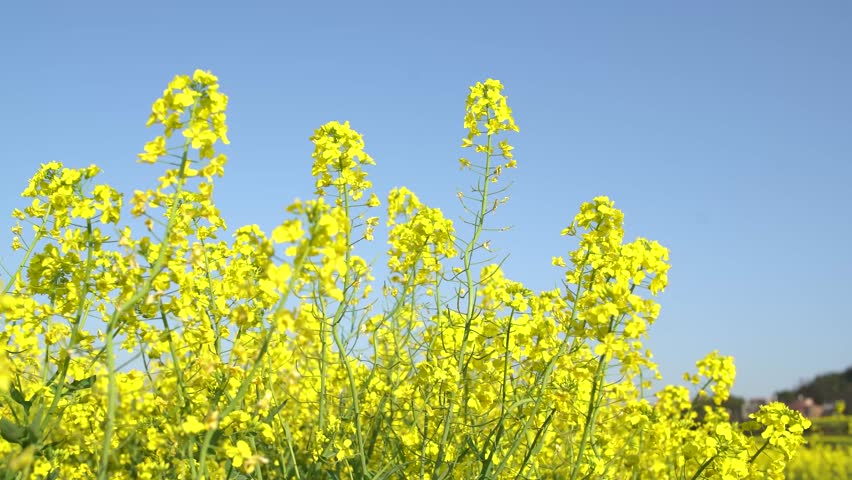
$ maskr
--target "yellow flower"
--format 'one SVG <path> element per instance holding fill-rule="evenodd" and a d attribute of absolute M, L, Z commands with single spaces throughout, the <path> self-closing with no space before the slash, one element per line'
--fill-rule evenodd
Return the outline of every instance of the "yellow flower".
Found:
<path fill-rule="evenodd" d="M 225 453 L 228 458 L 230 458 L 234 467 L 239 468 L 243 467 L 247 460 L 252 457 L 252 453 L 248 443 L 240 439 L 236 444 L 232 444 L 230 441 L 226 441 L 225 446 Z M 245 465 L 245 471 L 248 473 L 252 473 L 257 463 L 252 463 Z"/>
<path fill-rule="evenodd" d="M 161 157 L 167 154 L 165 139 L 163 136 L 158 136 L 144 146 L 145 153 L 138 154 L 141 162 L 146 163 L 154 163 Z"/>
<path fill-rule="evenodd" d="M 200 421 L 197 416 L 192 415 L 188 415 L 186 419 L 181 426 L 182 431 L 189 434 L 195 434 L 200 433 L 206 430 L 205 424 Z"/>

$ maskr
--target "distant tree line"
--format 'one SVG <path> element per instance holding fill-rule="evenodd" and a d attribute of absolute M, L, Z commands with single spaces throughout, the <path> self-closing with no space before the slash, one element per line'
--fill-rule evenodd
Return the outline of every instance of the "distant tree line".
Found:
<path fill-rule="evenodd" d="M 812 380 L 802 384 L 796 388 L 791 390 L 776 391 L 775 394 L 779 401 L 789 404 L 793 402 L 801 396 L 807 398 L 812 398 L 816 404 L 822 404 L 831 403 L 841 400 L 845 401 L 846 405 L 852 405 L 852 366 L 841 372 L 835 372 L 819 375 Z"/>
<path fill-rule="evenodd" d="M 817 404 L 833 404 L 839 400 L 845 401 L 846 412 L 850 414 L 850 406 L 852 406 L 852 365 L 843 372 L 835 372 L 819 375 L 812 380 L 804 382 L 794 389 L 778 391 L 774 394 L 777 400 L 789 405 L 801 397 L 810 398 Z M 747 413 L 744 409 L 746 399 L 732 395 L 721 405 L 728 410 L 733 421 L 740 422 L 748 420 Z M 701 419 L 704 414 L 704 406 L 711 405 L 713 400 L 709 397 L 697 397 L 693 403 L 693 408 Z"/>

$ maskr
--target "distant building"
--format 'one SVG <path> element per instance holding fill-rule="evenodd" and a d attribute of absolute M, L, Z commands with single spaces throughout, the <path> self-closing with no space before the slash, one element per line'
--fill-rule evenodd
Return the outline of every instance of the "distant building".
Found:
<path fill-rule="evenodd" d="M 824 408 L 822 405 L 816 404 L 812 398 L 799 395 L 796 401 L 793 402 L 788 406 L 792 409 L 800 412 L 804 417 L 809 418 L 818 417 L 822 416 L 824 412 Z"/>

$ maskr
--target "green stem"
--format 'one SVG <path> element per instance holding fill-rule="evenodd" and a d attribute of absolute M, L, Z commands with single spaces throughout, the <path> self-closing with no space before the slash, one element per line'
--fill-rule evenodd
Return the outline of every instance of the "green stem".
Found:
<path fill-rule="evenodd" d="M 695 396 L 693 398 L 691 402 L 693 406 L 694 406 L 700 397 L 702 391 L 706 391 L 704 390 L 713 382 L 713 378 L 709 378 L 699 389 Z"/>
<path fill-rule="evenodd" d="M 171 334 L 172 331 L 168 322 L 166 314 L 161 307 L 161 320 L 166 333 L 168 337 L 169 348 L 171 357 L 172 357 L 173 367 L 177 377 L 177 391 L 178 397 L 182 410 L 186 411 L 190 404 L 185 395 L 186 383 L 183 374 L 183 369 L 180 364 L 180 360 L 177 353 Z"/>
<path fill-rule="evenodd" d="M 56 391 L 53 399 L 43 419 L 42 432 L 49 421 L 53 418 L 52 414 L 57 407 L 62 396 L 62 388 L 64 387 L 68 369 L 70 364 L 70 351 L 74 348 L 79 338 L 79 332 L 83 325 L 83 316 L 86 304 L 85 300 L 89 292 L 89 287 L 88 280 L 94 267 L 94 263 L 91 220 L 87 220 L 87 258 L 84 276 L 84 283 L 75 315 L 75 320 L 72 326 L 68 346 L 66 350 L 69 354 L 63 359 L 59 369 Z M 61 411 L 52 424 L 57 425 L 61 421 L 62 415 Z"/>
<path fill-rule="evenodd" d="M 507 321 L 506 339 L 504 344 L 505 350 L 502 377 L 500 389 L 501 393 L 500 415 L 494 436 L 493 446 L 481 470 L 479 478 L 484 480 L 492 476 L 493 458 L 498 449 L 500 441 L 505 430 L 504 424 L 507 416 L 506 408 L 507 398 L 508 371 L 511 357 L 511 352 L 510 348 L 511 342 L 511 329 L 515 311 L 513 307 Z M 487 448 L 487 441 L 491 436 L 490 434 L 485 443 Z M 499 474 L 499 471 L 494 474 Z"/>
<path fill-rule="evenodd" d="M 484 221 L 487 211 L 488 192 L 491 175 L 490 171 L 492 142 L 492 134 L 487 134 L 487 143 L 483 185 L 480 191 L 481 196 L 479 210 L 476 214 L 473 225 L 474 229 L 471 241 L 466 245 L 463 258 L 466 292 L 468 299 L 464 331 L 458 357 L 459 381 L 465 382 L 467 362 L 465 360 L 467 344 L 475 312 L 476 292 L 471 270 L 473 253 L 484 225 Z M 442 434 L 433 474 L 433 478 L 439 478 L 438 472 L 443 463 L 454 415 L 455 391 L 448 394 L 448 412 L 444 420 Z M 492 118 L 489 113 L 488 119 Z"/>
<path fill-rule="evenodd" d="M 44 234 L 46 226 L 47 218 L 52 212 L 52 204 L 48 205 L 46 213 L 42 218 L 42 225 L 37 230 L 34 237 L 29 246 L 22 261 L 18 266 L 9 283 L 4 286 L 2 293 L 3 295 L 8 294 L 10 288 L 18 281 L 25 266 L 29 265 L 29 260 L 38 242 L 45 236 Z"/>
<path fill-rule="evenodd" d="M 749 459 L 749 463 L 753 463 L 756 459 L 764 450 L 769 444 L 769 439 L 766 439 L 765 443 L 761 446 L 759 450 Z"/>
<path fill-rule="evenodd" d="M 531 422 L 537 415 L 546 395 L 546 390 L 549 385 L 550 378 L 555 368 L 556 363 L 562 356 L 565 352 L 570 336 L 566 335 L 554 356 L 548 361 L 543 373 L 533 386 L 539 385 L 539 394 L 536 396 L 532 410 L 525 420 L 521 430 L 506 453 L 497 470 L 502 470 L 505 464 L 512 456 L 529 430 Z M 577 288 L 574 295 L 575 300 L 573 304 L 570 316 L 568 320 L 569 326 L 575 322 L 577 318 L 578 312 L 577 304 L 583 290 L 583 276 L 581 275 L 578 281 Z M 584 272 L 589 256 L 589 252 L 587 252 L 582 263 L 579 267 L 580 272 Z"/>
<path fill-rule="evenodd" d="M 188 154 L 191 141 L 187 140 L 184 147 L 178 174 L 178 179 L 167 216 L 167 223 L 158 256 L 151 268 L 149 275 L 138 290 L 129 299 L 113 312 L 107 325 L 105 350 L 108 379 L 107 396 L 107 409 L 104 427 L 104 437 L 101 460 L 98 475 L 98 480 L 104 480 L 108 479 L 109 459 L 111 452 L 111 443 L 115 425 L 115 417 L 118 404 L 118 394 L 115 365 L 114 338 L 119 328 L 119 322 L 122 316 L 137 304 L 149 293 L 155 279 L 164 269 L 169 256 L 169 251 L 167 247 L 174 225 L 179 199 L 186 181 L 186 168 L 189 162 Z"/>
<path fill-rule="evenodd" d="M 598 400 L 602 393 L 602 386 L 603 376 L 606 370 L 606 352 L 599 357 L 589 401 L 589 406 L 586 415 L 586 420 L 576 460 L 573 466 L 570 479 L 575 480 L 579 471 L 579 467 L 582 462 L 583 454 L 587 443 L 591 435 L 591 431 L 595 421 L 598 409 Z"/>
<path fill-rule="evenodd" d="M 235 410 L 245 396 L 252 381 L 257 374 L 277 327 L 273 321 L 270 329 L 264 338 L 259 351 L 251 367 L 244 377 L 237 392 L 219 415 L 222 419 Z M 317 234 L 315 223 L 309 232 L 308 243 L 294 260 L 294 267 L 285 292 L 282 293 L 275 309 L 271 314 L 272 318 L 276 318 L 281 310 L 285 308 L 291 293 L 295 287 L 305 263 L 313 247 L 312 243 Z M 209 448 L 216 429 L 211 429 L 206 431 L 200 450 L 199 461 L 201 471 L 200 478 L 207 478 L 207 472 L 206 461 Z M 215 404 L 219 398 L 210 403 Z"/>
<path fill-rule="evenodd" d="M 339 304 L 331 328 L 333 340 L 338 350 L 338 354 L 347 374 L 348 384 L 352 401 L 352 407 L 354 411 L 354 421 L 356 433 L 356 442 L 361 468 L 361 477 L 364 478 L 367 474 L 367 470 L 360 414 L 359 395 L 355 380 L 354 374 L 347 358 L 345 348 L 338 332 L 338 326 L 347 309 L 348 301 L 347 294 L 357 279 L 352 278 L 351 267 L 351 245 L 350 230 L 346 229 L 345 234 L 347 248 L 345 254 L 345 260 L 347 267 L 344 279 L 344 299 Z M 350 219 L 350 209 L 348 187 L 345 183 L 340 190 L 340 194 L 343 198 L 345 216 Z"/>
<path fill-rule="evenodd" d="M 700 474 L 708 467 L 710 463 L 718 457 L 718 454 L 716 454 L 711 457 L 704 462 L 695 473 L 691 478 L 691 480 L 695 480 L 699 478 Z"/>

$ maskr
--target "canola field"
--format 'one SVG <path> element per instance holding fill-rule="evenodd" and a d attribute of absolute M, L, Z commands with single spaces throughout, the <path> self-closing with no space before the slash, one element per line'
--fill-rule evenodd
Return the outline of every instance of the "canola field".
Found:
<path fill-rule="evenodd" d="M 256 225 L 229 227 L 214 204 L 215 180 L 224 175 L 227 157 L 216 149 L 227 142 L 226 97 L 213 73 L 200 70 L 173 78 L 153 104 L 146 123 L 155 130 L 138 159 L 151 167 L 152 183 L 125 194 L 98 180 L 99 167 L 71 168 L 54 161 L 43 165 L 22 189 L 25 203 L 13 211 L 13 247 L 23 260 L 2 277 L 0 353 L 0 476 L 5 479 L 714 479 L 774 479 L 793 478 L 839 478 L 848 473 L 848 449 L 802 448 L 810 421 L 781 403 L 766 404 L 745 423 L 732 422 L 723 404 L 736 377 L 733 359 L 714 350 L 698 360 L 683 384 L 663 384 L 646 341 L 668 282 L 668 249 L 649 238 L 625 239 L 623 214 L 607 196 L 591 198 L 565 219 L 566 250 L 553 253 L 552 266 L 565 287 L 537 292 L 506 276 L 487 242 L 500 242 L 490 218 L 506 201 L 504 176 L 519 165 L 509 140 L 519 131 L 502 84 L 493 78 L 471 86 L 466 98 L 460 163 L 472 186 L 469 193 L 459 193 L 466 221 L 457 223 L 403 186 L 381 195 L 374 191 L 367 171 L 376 164 L 361 136 L 348 122 L 331 121 L 314 130 L 312 158 L 304 163 L 314 176 L 315 197 L 290 202 L 275 229 L 266 233 Z M 382 224 L 388 277 L 377 281 L 358 247 L 373 240 Z M 710 400 L 699 417 L 692 404 L 704 396 Z"/>

